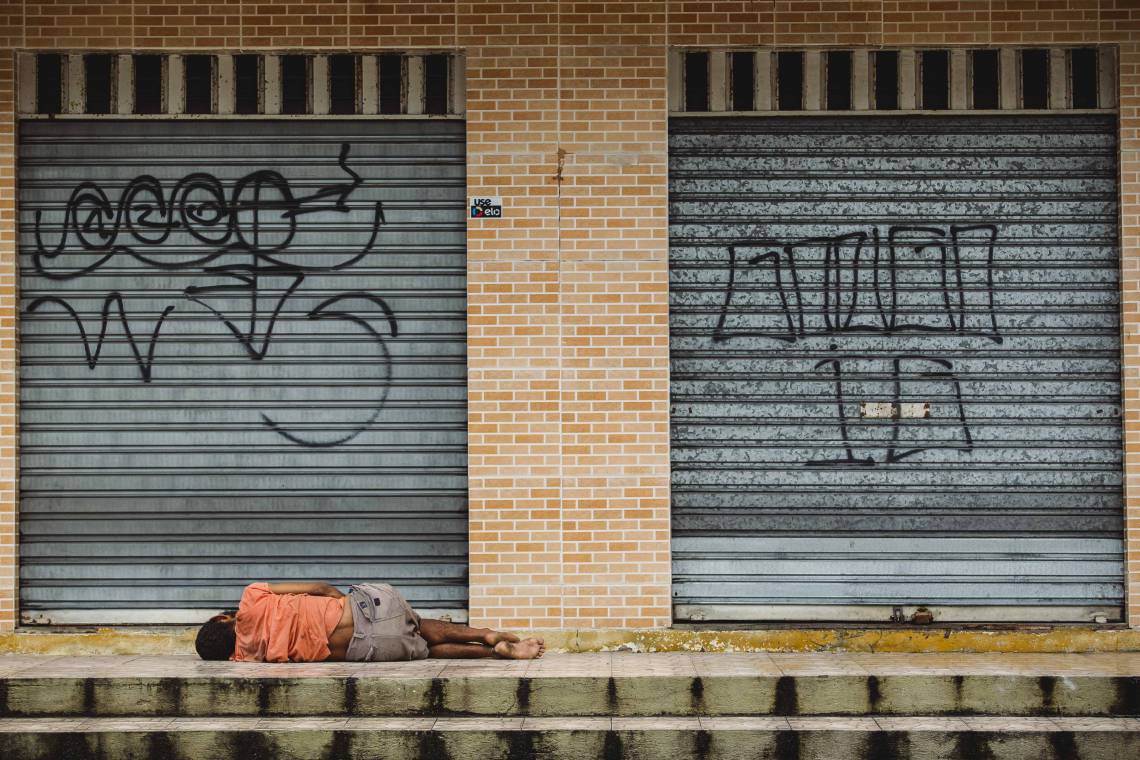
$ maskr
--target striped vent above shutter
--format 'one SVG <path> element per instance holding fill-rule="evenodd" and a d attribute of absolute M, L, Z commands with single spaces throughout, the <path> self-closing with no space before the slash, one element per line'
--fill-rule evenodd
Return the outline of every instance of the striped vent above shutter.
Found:
<path fill-rule="evenodd" d="M 23 122 L 21 126 L 21 596 L 24 621 L 134 622 L 194 620 L 201 610 L 232 606 L 250 580 L 391 581 L 419 607 L 463 609 L 466 604 L 465 162 L 463 122 L 410 121 Z"/>
<path fill-rule="evenodd" d="M 670 133 L 671 347 L 674 590 L 678 618 L 882 619 L 897 605 L 936 605 L 945 619 L 1118 619 L 1123 596 L 1118 237 L 1115 116 L 1018 117 L 675 118 Z"/>

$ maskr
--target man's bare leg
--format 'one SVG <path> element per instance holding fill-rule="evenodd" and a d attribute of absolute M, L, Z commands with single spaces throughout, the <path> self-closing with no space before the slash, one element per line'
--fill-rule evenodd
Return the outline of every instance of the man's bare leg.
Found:
<path fill-rule="evenodd" d="M 429 657 L 444 659 L 463 659 L 490 658 L 526 660 L 541 657 L 545 650 L 542 640 L 532 638 L 517 642 L 501 641 L 493 647 L 475 643 L 441 643 L 429 646 Z"/>
<path fill-rule="evenodd" d="M 533 638 L 523 641 L 516 635 L 484 628 L 478 629 L 433 619 L 423 618 L 420 624 L 420 634 L 428 644 L 430 656 L 436 658 L 467 658 L 496 657 L 506 659 L 533 659 L 541 656 L 545 651 L 544 640 Z"/>
<path fill-rule="evenodd" d="M 447 659 L 465 659 L 488 658 L 496 656 L 493 648 L 482 644 L 470 643 L 440 643 L 429 646 L 429 657 Z"/>
<path fill-rule="evenodd" d="M 445 643 L 466 643 L 475 642 L 488 647 L 493 647 L 501 641 L 516 642 L 520 640 L 516 635 L 485 628 L 472 628 L 467 626 L 429 618 L 422 618 L 420 625 L 420 634 L 430 646 Z"/>

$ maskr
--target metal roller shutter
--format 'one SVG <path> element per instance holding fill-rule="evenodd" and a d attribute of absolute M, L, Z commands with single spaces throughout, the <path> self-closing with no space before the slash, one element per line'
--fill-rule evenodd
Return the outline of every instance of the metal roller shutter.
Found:
<path fill-rule="evenodd" d="M 461 610 L 466 607 L 465 132 L 462 121 L 154 121 L 25 121 L 20 126 L 21 271 L 21 594 L 23 619 L 30 622 L 173 622 L 198 620 L 202 610 L 232 606 L 249 580 L 391 581 L 420 608 Z"/>
<path fill-rule="evenodd" d="M 1122 494 L 1116 127 L 1115 116 L 676 118 L 670 126 L 671 345 L 674 595 L 679 619 L 887 619 L 893 606 L 929 605 L 941 620 L 1119 620 L 1123 593 Z"/>

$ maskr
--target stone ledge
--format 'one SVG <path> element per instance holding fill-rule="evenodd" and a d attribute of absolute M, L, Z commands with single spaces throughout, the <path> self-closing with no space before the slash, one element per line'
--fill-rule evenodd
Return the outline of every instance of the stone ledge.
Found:
<path fill-rule="evenodd" d="M 611 654 L 550 655 L 531 662 L 487 660 L 431 660 L 397 663 L 324 663 L 284 664 L 204 662 L 192 657 L 0 657 L 0 717 L 221 716 L 251 717 L 292 716 L 609 716 L 765 715 L 791 717 L 823 715 L 911 715 L 1140 716 L 1140 654 L 1017 655 L 879 654 Z"/>

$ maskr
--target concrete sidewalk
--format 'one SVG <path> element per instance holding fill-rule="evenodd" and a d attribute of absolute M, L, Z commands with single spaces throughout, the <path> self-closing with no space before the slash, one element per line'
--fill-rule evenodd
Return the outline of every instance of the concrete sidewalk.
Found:
<path fill-rule="evenodd" d="M 789 626 L 738 628 L 711 625 L 702 627 L 684 626 L 664 629 L 544 630 L 514 632 L 544 638 L 550 652 L 576 653 L 626 651 L 657 653 L 673 652 L 760 653 L 775 652 L 800 654 L 853 652 L 872 653 L 1060 653 L 1140 651 L 1140 629 L 1072 625 L 950 626 L 821 627 Z M 0 655 L 13 654 L 96 656 L 109 654 L 166 656 L 192 654 L 198 626 L 137 626 L 90 628 L 32 626 L 0 634 Z"/>

